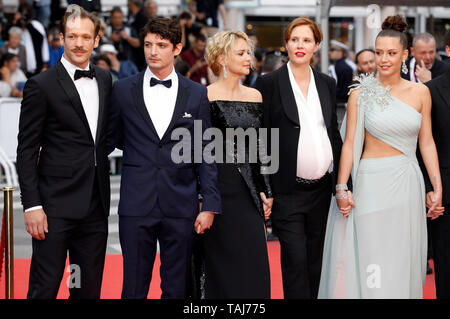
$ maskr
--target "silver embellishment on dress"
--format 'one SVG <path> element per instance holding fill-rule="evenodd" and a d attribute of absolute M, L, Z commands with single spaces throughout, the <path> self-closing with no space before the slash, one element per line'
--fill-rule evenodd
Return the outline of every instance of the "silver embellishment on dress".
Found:
<path fill-rule="evenodd" d="M 370 111 L 374 105 L 379 105 L 382 111 L 388 107 L 392 103 L 393 99 L 390 93 L 391 86 L 382 87 L 378 79 L 375 78 L 373 74 L 362 74 L 358 76 L 355 76 L 353 80 L 355 83 L 349 86 L 350 89 L 348 94 L 350 94 L 353 90 L 360 89 L 358 100 L 358 105 L 365 105 L 366 109 Z"/>

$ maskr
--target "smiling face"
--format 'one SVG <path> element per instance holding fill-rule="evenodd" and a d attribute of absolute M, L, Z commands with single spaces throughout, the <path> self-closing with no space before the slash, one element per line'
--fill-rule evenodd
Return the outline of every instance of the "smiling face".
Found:
<path fill-rule="evenodd" d="M 180 43 L 175 46 L 167 39 L 163 39 L 159 34 L 151 33 L 147 33 L 144 39 L 144 52 L 146 59 L 148 65 L 151 71 L 156 75 L 160 75 L 164 78 L 169 75 L 173 67 L 174 59 L 180 53 L 182 48 L 182 44 Z"/>
<path fill-rule="evenodd" d="M 288 53 L 289 59 L 293 65 L 302 65 L 307 64 L 309 65 L 312 58 L 320 43 L 316 43 L 313 32 L 309 26 L 305 25 L 299 25 L 292 30 L 290 37 L 286 43 L 286 48 Z"/>
<path fill-rule="evenodd" d="M 72 64 L 84 69 L 89 64 L 89 60 L 93 50 L 98 46 L 99 36 L 95 37 L 95 27 L 93 22 L 87 18 L 74 18 L 67 21 L 65 29 L 65 37 L 61 32 L 60 39 L 64 45 L 64 57 Z"/>
<path fill-rule="evenodd" d="M 408 51 L 402 45 L 398 37 L 393 37 L 385 36 L 383 37 L 378 37 L 376 41 L 376 52 L 375 57 L 376 63 L 376 67 L 381 77 L 382 76 L 390 76 L 395 74 L 400 75 L 400 71 L 401 67 L 403 61 L 405 61 L 408 55 Z"/>
<path fill-rule="evenodd" d="M 250 71 L 251 65 L 252 57 L 249 45 L 247 41 L 241 38 L 237 38 L 227 55 L 225 65 L 226 63 L 227 72 L 238 75 L 239 76 L 248 75 Z"/>

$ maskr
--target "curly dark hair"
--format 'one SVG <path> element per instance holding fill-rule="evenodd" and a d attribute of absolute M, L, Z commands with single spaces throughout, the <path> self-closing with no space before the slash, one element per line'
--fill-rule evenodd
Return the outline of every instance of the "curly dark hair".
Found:
<path fill-rule="evenodd" d="M 176 19 L 164 18 L 156 18 L 154 19 L 150 19 L 141 31 L 140 35 L 143 40 L 146 37 L 148 33 L 158 34 L 164 39 L 168 40 L 172 43 L 174 47 L 181 42 L 181 34 L 182 36 L 180 25 Z"/>

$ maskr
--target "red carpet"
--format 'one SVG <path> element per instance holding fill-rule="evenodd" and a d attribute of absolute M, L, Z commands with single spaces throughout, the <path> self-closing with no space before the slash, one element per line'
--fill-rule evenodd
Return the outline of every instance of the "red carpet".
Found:
<path fill-rule="evenodd" d="M 107 255 L 106 259 L 101 298 L 104 299 L 115 299 L 120 298 L 122 281 L 122 255 Z M 271 291 L 273 299 L 280 299 L 283 297 L 282 286 L 282 281 L 280 265 L 280 249 L 279 242 L 273 241 L 268 243 L 269 255 L 271 274 Z M 28 289 L 28 279 L 29 275 L 30 259 L 15 259 L 15 265 L 14 270 L 15 274 L 15 291 L 14 295 L 16 299 L 21 299 L 26 298 L 26 294 Z M 159 299 L 161 294 L 160 284 L 159 269 L 160 262 L 158 254 L 153 271 L 153 275 L 148 298 Z M 424 291 L 424 299 L 435 299 L 434 275 L 427 275 Z M 68 298 L 67 280 L 69 273 L 65 272 L 57 298 Z M 3 299 L 5 295 L 4 286 L 4 269 L 0 283 L 0 298 Z"/>

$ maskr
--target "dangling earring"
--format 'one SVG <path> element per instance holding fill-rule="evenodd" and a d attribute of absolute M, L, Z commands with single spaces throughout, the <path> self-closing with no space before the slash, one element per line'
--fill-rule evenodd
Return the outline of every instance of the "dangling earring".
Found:
<path fill-rule="evenodd" d="M 401 71 L 405 74 L 409 73 L 408 72 L 408 69 L 404 60 L 402 63 L 402 66 Z"/>
<path fill-rule="evenodd" d="M 226 68 L 224 64 L 223 66 L 223 77 L 226 78 L 227 76 Z"/>

